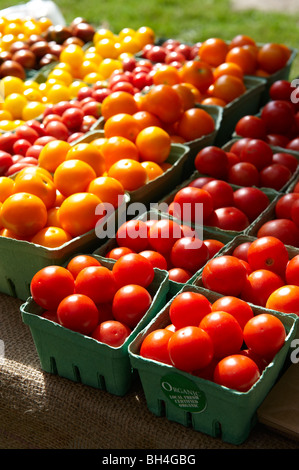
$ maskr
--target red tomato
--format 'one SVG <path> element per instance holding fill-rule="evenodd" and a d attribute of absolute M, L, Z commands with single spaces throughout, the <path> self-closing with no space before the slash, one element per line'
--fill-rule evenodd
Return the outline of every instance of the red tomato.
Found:
<path fill-rule="evenodd" d="M 169 219 L 163 219 L 154 222 L 149 229 L 148 236 L 150 248 L 164 255 L 170 252 L 176 240 L 180 239 L 184 235 L 181 226 L 176 222 Z"/>
<path fill-rule="evenodd" d="M 207 246 L 209 253 L 209 259 L 211 259 L 214 255 L 218 253 L 220 249 L 222 249 L 225 245 L 224 243 L 218 240 L 214 239 L 206 239 L 204 240 L 203 241 L 206 246 Z"/>
<path fill-rule="evenodd" d="M 292 174 L 294 173 L 298 166 L 298 162 L 297 158 L 293 155 L 288 153 L 280 152 L 276 152 L 275 154 L 274 152 L 272 159 L 273 163 L 278 163 L 285 166 L 290 170 Z"/>
<path fill-rule="evenodd" d="M 148 287 L 154 279 L 154 269 L 152 265 L 149 260 L 139 254 L 135 253 L 131 253 L 123 256 L 118 260 L 114 263 L 112 270 L 117 286 L 120 287 L 124 286 L 128 284 L 136 284 L 144 287 Z"/>
<path fill-rule="evenodd" d="M 246 187 L 244 188 L 240 188 L 234 191 L 234 205 L 240 210 L 245 213 L 248 218 L 250 222 L 254 221 L 268 206 L 270 202 L 269 197 L 262 191 L 258 188 L 254 187 Z"/>
<path fill-rule="evenodd" d="M 229 313 L 224 311 L 213 311 L 205 316 L 198 325 L 211 337 L 214 348 L 214 357 L 221 358 L 239 352 L 243 343 L 243 335 L 241 326 L 235 317 Z"/>
<path fill-rule="evenodd" d="M 169 316 L 171 321 L 177 330 L 178 329 L 187 326 L 198 326 L 200 322 L 204 316 L 211 312 L 211 304 L 209 300 L 201 293 L 193 292 L 186 291 L 179 294 L 173 299 L 169 308 Z"/>
<path fill-rule="evenodd" d="M 292 175 L 291 171 L 285 166 L 278 163 L 273 163 L 263 168 L 260 172 L 260 186 L 264 187 L 268 187 L 274 189 L 278 191 L 282 189 L 285 184 L 289 181 Z"/>
<path fill-rule="evenodd" d="M 33 277 L 30 284 L 31 294 L 34 300 L 38 305 L 47 310 L 56 310 L 62 299 L 67 296 L 74 293 L 75 285 L 73 276 L 66 268 L 59 266 L 48 266 L 38 271 Z"/>
<path fill-rule="evenodd" d="M 272 359 L 275 355 L 282 347 L 285 341 L 286 335 L 285 327 L 280 319 L 272 314 L 264 313 L 257 315 L 248 321 L 243 330 L 244 339 L 247 347 L 257 354 L 268 359 Z"/>
<path fill-rule="evenodd" d="M 94 257 L 89 255 L 81 254 L 83 255 L 78 255 L 73 257 L 68 263 L 67 265 L 67 269 L 71 272 L 75 280 L 80 271 L 84 268 L 90 266 L 101 266 L 101 263 Z"/>
<path fill-rule="evenodd" d="M 240 354 L 236 354 L 223 358 L 217 365 L 214 372 L 214 381 L 218 384 L 240 392 L 246 392 L 256 383 L 260 376 L 260 373 L 257 365 L 253 360 Z"/>
<path fill-rule="evenodd" d="M 213 355 L 213 343 L 209 335 L 202 329 L 196 326 L 188 326 L 175 331 L 169 340 L 168 345 L 168 349 L 171 361 L 174 367 L 184 371 L 189 372 L 205 367 L 212 361 Z"/>
<path fill-rule="evenodd" d="M 282 80 L 277 80 L 273 83 L 272 84 L 269 89 L 269 93 L 271 100 L 281 100 L 290 101 L 290 98 L 292 93 L 294 89 L 291 84 L 288 80 L 280 79 Z"/>
<path fill-rule="evenodd" d="M 267 236 L 256 239 L 252 242 L 248 250 L 248 261 L 253 271 L 261 269 L 265 269 L 277 273 L 275 274 L 283 275 L 285 271 L 289 258 L 288 252 L 283 242 L 277 238 L 273 236 Z"/>
<path fill-rule="evenodd" d="M 205 219 L 210 215 L 213 209 L 213 201 L 212 197 L 209 192 L 204 190 L 203 188 L 199 188 L 188 186 L 183 188 L 177 192 L 173 200 L 174 204 L 174 211 L 173 213 L 175 217 L 183 222 L 191 222 L 199 224 L 202 224 Z"/>
<path fill-rule="evenodd" d="M 122 256 L 123 256 L 126 254 L 134 253 L 135 252 L 131 249 L 127 247 L 118 247 L 111 249 L 106 255 L 107 258 L 117 260 Z"/>
<path fill-rule="evenodd" d="M 266 222 L 258 229 L 257 236 L 258 238 L 266 236 L 273 236 L 277 238 L 282 241 L 286 245 L 291 245 L 289 246 L 299 247 L 299 229 L 297 225 L 291 220 L 283 218 L 278 219 L 270 220 Z"/>
<path fill-rule="evenodd" d="M 248 320 L 253 317 L 253 311 L 251 307 L 248 303 L 243 300 L 233 296 L 223 296 L 218 299 L 214 302 L 211 307 L 212 311 L 224 311 L 232 315 L 238 322 L 241 328 L 243 329 Z"/>
<path fill-rule="evenodd" d="M 261 118 L 257 116 L 251 115 L 246 115 L 239 119 L 235 127 L 236 134 L 242 137 L 254 138 L 255 139 L 266 139 L 266 128 L 265 124 Z"/>
<path fill-rule="evenodd" d="M 139 253 L 139 254 L 149 260 L 153 267 L 158 269 L 167 270 L 167 261 L 164 256 L 156 251 L 150 250 L 146 250 Z"/>
<path fill-rule="evenodd" d="M 234 206 L 224 207 L 216 209 L 212 214 L 210 218 L 206 221 L 206 225 L 209 225 L 217 227 L 223 230 L 242 231 L 246 229 L 249 225 L 249 221 L 247 217 L 243 211 Z"/>
<path fill-rule="evenodd" d="M 130 334 L 132 330 L 127 326 L 122 323 L 115 320 L 109 320 L 100 323 L 93 331 L 91 335 L 96 340 L 107 344 L 112 347 L 120 347 L 125 341 Z"/>
<path fill-rule="evenodd" d="M 217 178 L 222 179 L 226 179 L 228 171 L 228 159 L 225 151 L 219 147 L 213 146 L 207 146 L 200 150 L 195 157 L 194 164 L 197 171 L 204 174 Z"/>
<path fill-rule="evenodd" d="M 293 205 L 292 203 L 291 214 L 291 219 L 293 220 L 297 227 L 299 227 L 299 203 L 296 201 L 294 201 Z M 298 194 L 297 192 L 296 194 Z"/>
<path fill-rule="evenodd" d="M 235 164 L 230 167 L 228 175 L 228 182 L 235 185 L 242 186 L 259 186 L 259 172 L 257 168 L 252 163 L 243 161 Z"/>
<path fill-rule="evenodd" d="M 274 100 L 268 102 L 263 108 L 261 112 L 261 117 L 265 124 L 266 125 L 267 133 L 276 134 L 287 134 L 294 124 L 295 123 L 294 110 L 291 104 L 285 101 L 281 100 Z"/>
<path fill-rule="evenodd" d="M 244 137 L 239 139 L 238 139 L 232 143 L 231 147 L 230 148 L 230 152 L 236 154 L 239 158 L 243 148 L 245 147 L 250 140 L 250 138 L 248 137 Z"/>
<path fill-rule="evenodd" d="M 250 358 L 251 359 L 255 362 L 259 369 L 260 374 L 261 374 L 269 363 L 269 361 L 253 352 L 251 349 L 242 349 L 239 354 L 243 355 Z"/>
<path fill-rule="evenodd" d="M 276 310 L 280 312 L 287 313 L 291 313 L 299 315 L 299 286 L 295 285 L 289 285 L 289 284 L 277 289 L 271 294 L 268 299 L 265 307 L 271 310 Z"/>
<path fill-rule="evenodd" d="M 125 324 L 132 329 L 136 326 L 143 317 L 148 310 L 151 304 L 152 300 L 151 296 L 147 290 L 143 287 L 139 285 L 129 284 L 125 285 L 118 290 L 115 295 L 112 304 L 112 310 L 114 318 L 118 321 Z"/>
<path fill-rule="evenodd" d="M 259 171 L 272 163 L 273 152 L 269 144 L 264 141 L 260 139 L 250 139 L 246 145 L 243 148 L 240 154 L 240 160 L 246 162 L 252 163 Z"/>
<path fill-rule="evenodd" d="M 188 186 L 193 187 L 201 188 L 207 183 L 214 180 L 214 178 L 212 177 L 205 176 L 201 176 L 190 182 Z"/>
<path fill-rule="evenodd" d="M 248 250 L 251 243 L 249 240 L 248 242 L 244 242 L 240 244 L 234 249 L 232 254 L 233 256 L 245 261 L 248 262 Z"/>
<path fill-rule="evenodd" d="M 133 220 L 128 221 L 121 225 L 116 234 L 116 239 L 118 246 L 122 247 L 124 246 L 136 252 L 142 251 L 148 248 L 148 242 L 147 237 L 148 229 L 146 223 L 140 220 Z"/>
<path fill-rule="evenodd" d="M 174 282 L 183 283 L 187 282 L 191 277 L 192 275 L 192 273 L 185 270 L 181 268 L 170 268 L 172 269 L 168 270 L 169 280 Z"/>
<path fill-rule="evenodd" d="M 285 148 L 288 144 L 289 143 L 289 139 L 288 137 L 284 135 L 274 134 L 267 134 L 266 141 L 268 144 L 273 146 Z"/>
<path fill-rule="evenodd" d="M 234 192 L 232 186 L 228 183 L 226 181 L 214 179 L 203 186 L 202 189 L 206 191 L 211 195 L 213 204 L 213 208 L 215 209 L 227 206 L 234 206 Z"/>
<path fill-rule="evenodd" d="M 193 237 L 183 237 L 176 241 L 173 246 L 171 250 L 171 255 L 170 255 L 173 266 L 181 268 L 194 273 L 200 269 L 209 259 L 209 251 L 207 247 L 201 239 Z"/>
<path fill-rule="evenodd" d="M 292 259 L 290 259 L 286 266 L 285 277 L 287 284 L 299 286 L 299 255 L 295 255 Z"/>
<path fill-rule="evenodd" d="M 238 296 L 243 288 L 247 275 L 246 269 L 239 259 L 229 255 L 225 255 L 216 257 L 207 262 L 202 271 L 202 281 L 205 288 L 206 288 L 224 295 Z"/>
<path fill-rule="evenodd" d="M 294 202 L 299 199 L 299 193 L 293 192 L 282 195 L 280 198 L 276 203 L 275 208 L 275 214 L 278 219 L 280 218 L 284 218 L 291 219 L 291 213 L 292 207 Z"/>
<path fill-rule="evenodd" d="M 254 271 L 248 276 L 243 288 L 241 295 L 242 299 L 253 304 L 265 307 L 269 296 L 273 292 L 278 288 L 283 286 L 284 282 L 282 278 L 277 274 L 266 269 L 260 269 Z"/>
<path fill-rule="evenodd" d="M 57 311 L 57 316 L 60 324 L 66 328 L 80 333 L 86 335 L 90 335 L 99 322 L 99 313 L 96 305 L 88 296 L 80 294 L 72 294 L 63 299 L 58 306 Z"/>
<path fill-rule="evenodd" d="M 111 302 L 117 290 L 117 285 L 112 271 L 107 268 L 103 266 L 88 266 L 90 267 L 83 268 L 78 274 L 75 281 L 75 289 L 76 293 L 81 294 L 88 296 L 97 304 Z"/>
<path fill-rule="evenodd" d="M 173 334 L 171 330 L 166 328 L 163 328 L 152 331 L 143 339 L 140 349 L 140 355 L 145 358 L 172 365 L 169 355 L 168 348 L 168 344 L 169 340 Z"/>

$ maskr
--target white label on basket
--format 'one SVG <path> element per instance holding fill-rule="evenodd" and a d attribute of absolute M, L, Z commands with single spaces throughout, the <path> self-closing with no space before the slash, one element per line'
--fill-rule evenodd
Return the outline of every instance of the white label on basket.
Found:
<path fill-rule="evenodd" d="M 160 384 L 163 392 L 166 396 L 168 400 L 172 402 L 176 407 L 183 409 L 187 412 L 202 412 L 206 407 L 207 403 L 205 394 L 200 390 L 194 382 L 186 378 L 186 377 L 175 374 L 169 374 L 162 377 Z"/>

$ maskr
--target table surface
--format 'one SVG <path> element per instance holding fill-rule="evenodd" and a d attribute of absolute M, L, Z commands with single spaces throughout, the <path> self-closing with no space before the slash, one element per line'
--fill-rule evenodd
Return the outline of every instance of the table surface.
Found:
<path fill-rule="evenodd" d="M 4 343 L 4 357 L 0 363 L 0 449 L 165 449 L 169 450 L 210 449 L 298 449 L 298 442 L 259 423 L 253 429 L 248 438 L 243 444 L 236 446 L 222 442 L 220 438 L 215 438 L 154 415 L 148 410 L 142 388 L 138 378 L 134 383 L 129 393 L 122 397 L 115 396 L 103 391 L 50 374 L 41 370 L 39 358 L 28 326 L 23 323 L 20 311 L 21 301 L 0 293 L 0 338 Z"/>

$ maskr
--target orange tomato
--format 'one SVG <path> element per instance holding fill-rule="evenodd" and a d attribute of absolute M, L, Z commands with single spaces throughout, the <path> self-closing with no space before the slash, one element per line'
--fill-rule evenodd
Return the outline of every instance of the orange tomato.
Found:
<path fill-rule="evenodd" d="M 192 108 L 185 111 L 183 115 L 179 121 L 177 130 L 178 134 L 184 138 L 186 142 L 192 141 L 201 137 L 209 134 L 215 130 L 215 123 L 213 118 L 208 112 L 203 109 L 199 108 Z"/>
<path fill-rule="evenodd" d="M 13 194 L 6 199 L 2 204 L 0 213 L 1 221 L 4 227 L 10 230 L 20 237 L 29 237 L 34 235 L 34 234 L 45 226 L 47 219 L 47 210 L 43 201 L 37 196 L 24 192 Z"/>
<path fill-rule="evenodd" d="M 172 86 L 164 84 L 160 84 L 153 87 L 145 94 L 143 99 L 140 105 L 141 111 L 146 111 L 153 114 L 158 117 L 163 124 L 166 123 L 168 124 L 177 121 L 183 112 L 183 103 L 181 98 L 179 94 Z"/>
<path fill-rule="evenodd" d="M 153 84 L 156 85 L 162 84 L 166 84 L 171 86 L 175 84 L 180 83 L 180 76 L 179 72 L 177 68 L 171 65 L 164 64 L 160 64 L 160 65 L 153 69 L 152 74 Z"/>
<path fill-rule="evenodd" d="M 72 146 L 67 142 L 59 140 L 53 140 L 55 141 L 48 142 L 42 149 L 39 155 L 38 159 L 38 163 L 40 167 L 50 172 L 50 173 L 54 173 L 57 167 L 65 160 L 67 153 Z"/>
<path fill-rule="evenodd" d="M 135 114 L 138 110 L 138 106 L 135 100 L 133 95 L 127 92 L 123 91 L 116 91 L 118 92 L 113 92 L 104 99 L 101 105 L 101 113 L 105 121 L 112 116 L 122 113 L 129 114 Z"/>
<path fill-rule="evenodd" d="M 117 179 L 122 185 L 126 191 L 133 191 L 138 189 L 146 184 L 148 180 L 148 176 L 146 170 L 142 167 L 141 163 L 131 159 L 122 159 L 113 164 L 108 171 L 108 176 Z"/>
<path fill-rule="evenodd" d="M 76 193 L 69 196 L 64 200 L 60 207 L 59 216 L 61 227 L 73 237 L 80 236 L 94 229 L 97 223 L 103 214 L 99 215 L 96 214 L 96 210 L 99 205 L 101 205 L 101 200 L 96 195 L 86 192 L 79 193 Z"/>
<path fill-rule="evenodd" d="M 89 184 L 92 180 L 96 178 L 96 174 L 92 167 L 87 163 L 83 161 L 79 160 L 66 160 L 58 166 L 54 174 L 54 183 L 58 191 L 60 191 L 66 198 L 72 194 L 81 192 L 86 191 Z"/>
<path fill-rule="evenodd" d="M 59 219 L 59 206 L 51 207 L 47 212 L 47 218 L 46 227 L 54 226 L 55 227 L 61 227 Z"/>
<path fill-rule="evenodd" d="M 60 227 L 52 226 L 48 226 L 50 227 L 45 227 L 39 231 L 32 237 L 30 241 L 35 244 L 37 244 L 49 248 L 56 248 L 72 240 L 72 236 Z"/>
<path fill-rule="evenodd" d="M 211 96 L 211 97 L 204 98 L 201 102 L 201 104 L 206 105 L 210 105 L 223 107 L 226 106 L 227 102 L 222 99 L 215 97 Z"/>
<path fill-rule="evenodd" d="M 238 34 L 231 40 L 229 44 L 229 48 L 231 49 L 234 47 L 247 45 L 251 45 L 255 46 L 256 44 L 255 40 L 249 36 L 248 35 Z"/>
<path fill-rule="evenodd" d="M 13 193 L 21 193 L 19 192 L 29 193 L 38 196 L 44 203 L 47 209 L 51 208 L 54 204 L 56 199 L 56 189 L 53 180 L 36 172 L 37 173 L 24 173 L 20 175 L 15 181 L 14 186 Z"/>
<path fill-rule="evenodd" d="M 288 59 L 284 48 L 280 44 L 272 43 L 268 43 L 260 47 L 257 58 L 258 64 L 260 68 L 270 74 L 271 74 L 279 70 L 285 66 Z"/>
<path fill-rule="evenodd" d="M 257 67 L 257 59 L 254 53 L 249 49 L 243 46 L 236 46 L 229 50 L 229 52 L 227 53 L 225 61 L 234 63 L 238 65 L 242 70 L 244 75 L 253 75 Z"/>
<path fill-rule="evenodd" d="M 286 285 L 279 288 L 272 293 L 269 297 L 266 303 L 266 308 L 274 310 L 288 314 L 289 313 L 299 315 L 299 286 L 293 285 Z"/>
<path fill-rule="evenodd" d="M 135 119 L 139 126 L 140 130 L 150 126 L 157 126 L 162 127 L 162 124 L 158 117 L 151 113 L 143 110 L 144 111 L 139 111 L 133 114 L 133 118 Z"/>
<path fill-rule="evenodd" d="M 243 79 L 244 74 L 242 69 L 238 64 L 230 62 L 225 62 L 220 65 L 214 69 L 213 74 L 215 79 L 223 75 L 232 75 L 236 76 L 241 79 Z"/>
<path fill-rule="evenodd" d="M 10 178 L 5 176 L 1 176 L 3 177 L 0 177 L 0 202 L 4 202 L 13 192 L 14 183 L 13 179 Z"/>
<path fill-rule="evenodd" d="M 101 152 L 104 158 L 106 171 L 107 169 L 108 171 L 112 164 L 121 159 L 126 158 L 132 159 L 138 161 L 139 159 L 139 153 L 135 143 L 125 137 L 117 136 L 119 135 L 107 138 L 105 142 L 101 148 Z"/>
<path fill-rule="evenodd" d="M 196 102 L 196 97 L 194 92 L 190 86 L 184 83 L 179 83 L 172 86 L 177 91 L 181 98 L 183 105 L 183 107 L 184 111 L 190 108 L 195 106 Z"/>
<path fill-rule="evenodd" d="M 180 70 L 181 81 L 189 83 L 195 86 L 201 93 L 205 93 L 214 80 L 212 68 L 210 65 L 203 62 L 196 60 L 191 61 L 186 61 L 182 66 Z"/>
<path fill-rule="evenodd" d="M 232 75 L 223 75 L 215 80 L 213 87 L 213 91 L 212 93 L 214 97 L 218 98 L 227 102 L 228 103 L 232 101 L 242 95 L 246 90 L 246 88 L 243 81 L 236 77 Z"/>
<path fill-rule="evenodd" d="M 87 191 L 98 196 L 103 203 L 107 203 L 112 204 L 116 209 L 119 205 L 123 200 L 124 195 L 125 191 L 121 183 L 117 179 L 107 176 L 101 176 L 91 181 L 88 187 Z"/>
<path fill-rule="evenodd" d="M 122 113 L 116 114 L 108 118 L 104 125 L 104 131 L 107 138 L 115 136 L 121 136 L 125 138 L 134 142 L 140 130 L 139 124 L 138 123 L 131 114 Z"/>
<path fill-rule="evenodd" d="M 228 44 L 224 40 L 220 38 L 209 38 L 203 42 L 199 48 L 198 54 L 200 59 L 213 67 L 217 67 L 218 66 L 225 61 L 225 58 L 229 48 Z"/>
<path fill-rule="evenodd" d="M 171 146 L 171 140 L 169 135 L 166 131 L 159 127 L 153 126 L 144 129 L 140 131 L 136 138 L 136 146 L 139 152 L 141 162 L 142 161 L 150 161 L 154 162 L 158 164 L 162 163 L 167 160 L 170 152 Z"/>
<path fill-rule="evenodd" d="M 96 176 L 100 176 L 104 173 L 105 169 L 105 161 L 103 156 L 99 148 L 95 145 L 91 143 L 82 142 L 72 146 L 67 153 L 65 160 L 78 160 L 83 161 L 87 163 L 92 167 L 96 174 Z"/>
<path fill-rule="evenodd" d="M 141 164 L 146 171 L 148 176 L 148 181 L 151 181 L 162 175 L 164 172 L 162 168 L 156 163 L 152 161 L 145 161 L 141 162 Z"/>

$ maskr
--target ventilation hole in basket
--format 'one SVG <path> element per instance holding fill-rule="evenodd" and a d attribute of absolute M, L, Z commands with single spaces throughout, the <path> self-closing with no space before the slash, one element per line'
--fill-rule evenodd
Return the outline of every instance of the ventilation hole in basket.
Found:
<path fill-rule="evenodd" d="M 161 400 L 158 400 L 158 403 L 159 415 L 165 417 L 166 415 L 166 406 L 165 401 Z"/>
<path fill-rule="evenodd" d="M 10 293 L 11 296 L 16 298 L 17 297 L 16 290 L 14 282 L 10 279 L 7 279 L 9 287 Z"/>
<path fill-rule="evenodd" d="M 192 419 L 192 414 L 190 412 L 186 412 L 186 427 L 191 427 L 193 426 Z"/>
<path fill-rule="evenodd" d="M 104 376 L 100 374 L 98 374 L 98 385 L 101 390 L 106 390 L 106 384 Z"/>
<path fill-rule="evenodd" d="M 78 366 L 74 365 L 73 364 L 73 369 L 75 381 L 77 382 L 81 382 L 81 377 L 80 372 Z"/>
<path fill-rule="evenodd" d="M 58 372 L 57 369 L 56 361 L 54 357 L 50 357 L 50 367 L 51 373 L 57 375 Z"/>
<path fill-rule="evenodd" d="M 217 421 L 216 420 L 213 424 L 213 435 L 216 437 L 221 437 L 222 432 L 221 429 L 221 423 Z"/>

